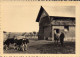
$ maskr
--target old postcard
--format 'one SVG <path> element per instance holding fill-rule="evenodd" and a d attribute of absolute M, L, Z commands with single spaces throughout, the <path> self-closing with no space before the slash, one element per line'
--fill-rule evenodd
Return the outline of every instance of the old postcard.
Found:
<path fill-rule="evenodd" d="M 80 25 L 80 20 L 79 22 L 80 16 L 80 8 L 79 4 L 80 5 L 79 1 L 70 1 L 72 0 L 67 1 L 63 1 L 43 0 L 1 0 L 0 3 L 0 47 L 0 57 L 80 57 Z"/>

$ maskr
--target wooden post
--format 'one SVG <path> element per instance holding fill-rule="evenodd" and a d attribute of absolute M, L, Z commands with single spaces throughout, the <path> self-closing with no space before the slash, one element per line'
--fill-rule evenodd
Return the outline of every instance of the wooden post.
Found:
<path fill-rule="evenodd" d="M 54 34 L 52 29 L 52 41 L 54 41 Z"/>
<path fill-rule="evenodd" d="M 52 26 L 52 41 L 54 41 L 54 31 Z"/>

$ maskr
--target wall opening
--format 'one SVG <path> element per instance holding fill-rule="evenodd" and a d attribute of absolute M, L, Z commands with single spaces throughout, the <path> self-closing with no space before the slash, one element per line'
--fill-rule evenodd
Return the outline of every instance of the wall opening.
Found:
<path fill-rule="evenodd" d="M 64 26 L 64 31 L 69 31 L 69 26 Z"/>

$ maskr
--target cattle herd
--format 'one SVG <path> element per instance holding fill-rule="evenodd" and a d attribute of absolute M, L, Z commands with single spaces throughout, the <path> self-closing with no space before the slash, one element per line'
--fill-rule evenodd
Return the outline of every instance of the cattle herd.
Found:
<path fill-rule="evenodd" d="M 13 45 L 13 49 L 25 51 L 27 50 L 27 43 L 29 43 L 29 41 L 26 37 L 21 39 L 18 39 L 14 36 L 13 38 L 9 38 L 3 42 L 4 46 L 4 50 L 6 50 L 10 49 L 10 45 Z"/>

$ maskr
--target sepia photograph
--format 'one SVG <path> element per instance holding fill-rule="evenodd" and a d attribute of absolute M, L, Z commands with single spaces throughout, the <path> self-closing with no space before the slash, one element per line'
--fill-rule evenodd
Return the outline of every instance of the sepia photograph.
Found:
<path fill-rule="evenodd" d="M 76 25 L 76 21 L 75 10 L 76 12 L 75 6 L 54 6 L 38 5 L 33 6 L 35 5 L 9 5 L 4 8 L 4 13 L 3 11 L 5 18 L 4 16 L 3 22 L 4 20 L 3 27 L 3 53 L 6 54 L 75 54 L 76 50 L 75 52 L 76 40 L 75 35 L 76 29 L 75 31 Z"/>

